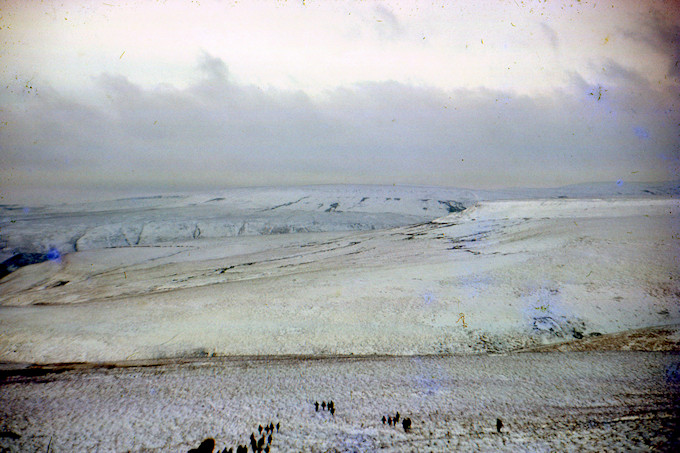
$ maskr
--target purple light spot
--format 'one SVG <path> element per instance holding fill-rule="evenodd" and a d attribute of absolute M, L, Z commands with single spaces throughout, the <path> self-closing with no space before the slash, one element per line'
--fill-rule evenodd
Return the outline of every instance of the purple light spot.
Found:
<path fill-rule="evenodd" d="M 24 206 L 23 211 L 24 214 L 28 214 L 30 212 L 30 208 L 29 207 L 25 207 Z"/>
<path fill-rule="evenodd" d="M 619 179 L 618 181 L 617 179 L 616 185 L 620 187 L 623 185 L 623 180 Z"/>
<path fill-rule="evenodd" d="M 59 251 L 55 248 L 54 247 L 49 250 L 49 251 L 46 256 L 49 261 L 51 261 L 59 263 L 61 262 L 61 255 Z"/>
<path fill-rule="evenodd" d="M 637 137 L 643 139 L 645 139 L 649 138 L 649 132 L 644 128 L 639 126 L 635 126 L 637 127 L 634 127 L 634 132 Z"/>
<path fill-rule="evenodd" d="M 428 292 L 422 295 L 424 303 L 427 305 L 432 304 L 430 303 L 434 302 L 435 298 L 433 294 Z"/>
<path fill-rule="evenodd" d="M 427 395 L 433 395 L 437 393 L 441 388 L 441 384 L 438 379 L 428 377 L 426 376 L 420 375 L 415 377 L 416 384 L 420 387 L 421 391 L 422 391 Z"/>

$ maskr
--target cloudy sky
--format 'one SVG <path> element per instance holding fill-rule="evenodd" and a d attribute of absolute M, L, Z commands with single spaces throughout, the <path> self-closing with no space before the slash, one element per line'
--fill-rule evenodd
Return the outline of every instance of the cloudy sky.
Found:
<path fill-rule="evenodd" d="M 556 186 L 591 181 L 662 181 L 680 178 L 680 37 L 680 5 L 674 1 L 400 1 L 153 1 L 0 1 L 0 78 L 0 194 L 6 202 L 22 195 L 89 194 L 99 191 L 173 191 L 213 189 L 234 186 L 346 183 L 434 185 L 477 188 Z"/>

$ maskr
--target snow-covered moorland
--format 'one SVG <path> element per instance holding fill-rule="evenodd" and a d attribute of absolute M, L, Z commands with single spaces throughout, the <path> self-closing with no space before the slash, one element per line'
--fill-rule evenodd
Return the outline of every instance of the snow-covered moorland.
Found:
<path fill-rule="evenodd" d="M 431 436 L 422 427 L 438 413 L 456 412 L 442 398 L 421 407 L 406 396 L 410 383 L 397 390 L 401 378 L 388 368 L 407 357 L 439 357 L 419 379 L 444 394 L 487 367 L 522 374 L 523 358 L 542 364 L 547 356 L 567 366 L 597 367 L 594 362 L 624 360 L 647 373 L 657 368 L 671 371 L 640 390 L 642 395 L 677 391 L 677 353 L 680 340 L 680 207 L 676 185 L 611 186 L 582 186 L 540 191 L 475 192 L 455 189 L 351 186 L 284 189 L 231 190 L 220 194 L 128 199 L 97 203 L 29 208 L 5 206 L 2 212 L 2 241 L 6 258 L 24 253 L 28 262 L 7 265 L 0 286 L 0 360 L 6 363 L 0 398 L 5 404 L 0 430 L 26 433 L 21 439 L 0 436 L 0 445 L 18 452 L 21 445 L 40 446 L 50 429 L 34 405 L 40 399 L 29 363 L 93 362 L 125 367 L 105 376 L 99 368 L 64 372 L 64 381 L 50 376 L 46 395 L 62 395 L 58 381 L 80 386 L 93 397 L 104 391 L 94 381 L 123 378 L 149 386 L 138 374 L 147 367 L 168 378 L 157 388 L 206 386 L 201 372 L 174 364 L 189 360 L 219 374 L 233 366 L 223 359 L 238 356 L 244 365 L 254 360 L 260 373 L 273 373 L 270 383 L 290 384 L 303 356 L 322 360 L 337 379 L 309 381 L 315 393 L 339 391 L 354 381 L 357 391 L 373 395 L 352 404 L 354 415 L 341 413 L 347 426 L 324 425 L 320 440 L 288 440 L 277 451 L 371 451 L 377 448 L 447 450 L 452 442 L 482 449 L 543 449 L 545 445 L 531 435 L 536 420 L 515 421 L 520 437 L 469 439 L 486 430 L 473 415 L 465 424 L 446 427 L 438 420 Z M 61 450 L 86 446 L 104 451 L 183 451 L 203 434 L 141 426 L 100 430 L 81 443 L 60 436 Z M 264 418 L 285 413 L 304 431 L 321 420 L 288 414 L 303 396 L 299 390 L 259 396 L 278 408 L 271 414 L 245 396 L 254 378 L 242 378 L 233 386 L 244 389 L 221 401 L 217 412 L 200 420 L 218 424 L 221 416 L 254 423 L 234 405 L 245 404 Z M 360 378 L 367 369 L 378 375 L 413 416 L 419 438 L 385 434 L 367 412 L 384 410 L 373 402 L 376 382 Z M 670 351 L 656 356 L 655 366 L 629 355 L 579 356 L 546 352 L 500 358 L 493 365 L 456 355 L 538 350 L 549 345 L 582 350 L 627 349 Z M 543 371 L 530 368 L 536 381 L 578 387 L 579 372 L 567 384 L 552 364 Z M 513 380 L 504 379 L 499 395 L 487 395 L 486 409 L 512 405 Z M 49 405 L 47 410 L 67 421 L 77 411 L 98 411 L 98 403 L 73 400 L 71 410 Z M 139 396 L 139 403 L 162 410 L 185 397 L 169 396 L 163 400 Z M 459 362 L 469 377 L 442 378 L 437 370 L 455 368 Z M 171 410 L 200 412 L 197 397 Z M 655 429 L 667 422 L 652 419 L 630 430 Z M 281 370 L 261 365 L 275 357 L 288 358 Z M 530 409 L 540 404 L 540 394 L 516 401 Z M 604 402 L 622 389 L 604 386 L 600 397 Z M 236 438 L 236 430 L 224 429 L 222 446 Z M 619 379 L 615 370 L 600 376 L 606 380 Z M 655 442 L 662 447 L 672 440 L 665 434 Z M 136 398 L 122 417 L 133 417 Z M 617 418 L 627 416 L 623 405 L 614 411 Z M 624 435 L 626 449 L 639 445 Z M 596 437 L 602 434 L 592 426 L 585 431 Z M 338 356 L 352 364 L 337 367 Z M 592 415 L 598 423 L 610 415 Z M 215 388 L 205 392 L 213 402 Z M 217 427 L 204 435 L 218 436 Z M 460 401 L 460 409 L 475 403 Z M 184 427 L 199 425 L 177 421 Z"/>

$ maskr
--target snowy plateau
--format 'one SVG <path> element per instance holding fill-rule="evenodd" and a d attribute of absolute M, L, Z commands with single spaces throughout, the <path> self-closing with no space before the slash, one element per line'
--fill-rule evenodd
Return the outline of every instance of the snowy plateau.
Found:
<path fill-rule="evenodd" d="M 402 186 L 331 186 L 231 189 L 209 194 L 163 195 L 45 206 L 1 205 L 0 215 L 0 451 L 116 451 L 185 452 L 212 437 L 219 452 L 247 442 L 259 425 L 280 422 L 282 430 L 273 434 L 270 451 L 675 451 L 680 445 L 680 193 L 679 184 L 610 183 L 539 189 L 488 191 Z M 397 411 L 413 420 L 411 429 L 384 423 L 381 418 Z M 335 413 L 314 408 L 321 401 L 334 400 Z"/>

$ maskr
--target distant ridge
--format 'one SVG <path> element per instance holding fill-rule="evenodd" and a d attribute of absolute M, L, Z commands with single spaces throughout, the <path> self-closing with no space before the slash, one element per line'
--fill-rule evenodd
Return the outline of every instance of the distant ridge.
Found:
<path fill-rule="evenodd" d="M 430 221 L 467 208 L 480 201 L 520 199 L 555 198 L 673 197 L 680 195 L 680 181 L 645 183 L 612 182 L 570 185 L 556 188 L 514 188 L 499 190 L 478 190 L 420 186 L 326 185 L 278 187 L 235 188 L 205 193 L 138 196 L 98 202 L 74 203 L 37 207 L 24 207 L 17 205 L 0 205 L 0 261 L 24 254 L 44 254 L 53 248 L 62 253 L 109 247 L 125 247 L 157 244 L 203 238 L 220 238 L 241 235 L 259 235 L 322 232 L 357 231 L 398 227 Z"/>

